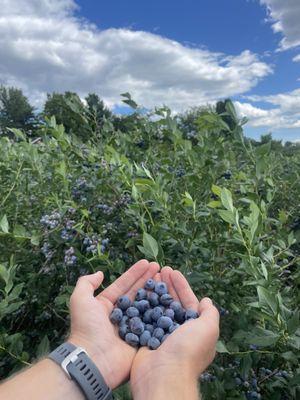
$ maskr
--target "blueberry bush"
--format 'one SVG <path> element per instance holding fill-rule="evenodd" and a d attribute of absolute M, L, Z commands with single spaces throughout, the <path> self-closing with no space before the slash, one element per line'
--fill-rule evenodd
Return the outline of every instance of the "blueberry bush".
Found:
<path fill-rule="evenodd" d="M 299 320 L 300 248 L 300 147 L 276 145 L 270 140 L 255 143 L 243 136 L 243 120 L 239 121 L 230 100 L 215 109 L 200 110 L 196 117 L 188 120 L 175 116 L 165 107 L 146 113 L 128 98 L 136 110 L 123 124 L 115 125 L 108 119 L 103 122 L 100 133 L 83 142 L 80 137 L 70 134 L 52 118 L 45 119 L 32 139 L 17 129 L 10 129 L 11 135 L 0 139 L 0 376 L 4 378 L 32 362 L 62 342 L 69 330 L 68 300 L 79 275 L 101 270 L 105 273 L 105 286 L 113 281 L 138 259 L 145 258 L 182 270 L 198 297 L 211 296 L 219 309 L 221 317 L 221 333 L 216 360 L 200 378 L 203 399 L 295 399 L 300 397 L 300 324 Z M 130 399 L 125 386 L 116 393 L 118 399 Z"/>

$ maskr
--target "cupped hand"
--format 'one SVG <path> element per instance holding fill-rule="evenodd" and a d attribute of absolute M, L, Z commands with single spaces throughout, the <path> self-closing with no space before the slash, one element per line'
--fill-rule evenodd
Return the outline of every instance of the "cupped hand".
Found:
<path fill-rule="evenodd" d="M 219 313 L 209 298 L 204 298 L 199 302 L 184 276 L 178 271 L 173 270 L 169 267 L 164 267 L 155 277 L 156 280 L 161 280 L 167 283 L 169 292 L 175 300 L 180 301 L 184 308 L 196 310 L 200 315 L 199 318 L 186 322 L 174 331 L 162 344 L 157 350 L 150 350 L 145 347 L 141 348 L 136 355 L 132 367 L 130 379 L 133 393 L 139 392 L 142 387 L 148 386 L 149 381 L 158 380 L 161 375 L 167 383 L 168 376 L 172 375 L 174 379 L 182 379 L 185 375 L 190 380 L 196 381 L 199 376 L 213 360 L 215 356 L 215 348 L 219 333 Z"/>
<path fill-rule="evenodd" d="M 154 277 L 159 270 L 159 265 L 154 262 L 149 263 L 147 260 L 140 260 L 112 284 L 101 292 L 98 296 L 94 297 L 94 292 L 101 284 L 103 280 L 103 272 L 98 272 L 94 274 L 80 277 L 75 288 L 70 300 L 71 318 L 71 333 L 68 341 L 85 349 L 99 369 L 109 387 L 113 389 L 122 383 L 128 378 L 134 357 L 137 350 L 130 346 L 119 337 L 117 330 L 112 324 L 108 318 L 119 296 L 126 295 L 133 299 L 138 289 L 143 286 L 146 280 Z"/>

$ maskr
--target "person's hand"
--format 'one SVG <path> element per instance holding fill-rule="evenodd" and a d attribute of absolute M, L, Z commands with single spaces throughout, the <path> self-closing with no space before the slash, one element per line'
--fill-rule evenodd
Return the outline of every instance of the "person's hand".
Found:
<path fill-rule="evenodd" d="M 153 398 L 159 399 L 165 396 L 169 398 L 197 398 L 197 380 L 200 375 L 215 358 L 215 348 L 219 333 L 219 313 L 209 298 L 204 298 L 199 302 L 183 275 L 169 267 L 165 267 L 155 276 L 155 280 L 161 280 L 167 283 L 169 291 L 173 298 L 181 302 L 184 308 L 198 311 L 201 316 L 197 319 L 188 321 L 175 330 L 162 344 L 157 350 L 150 350 L 144 347 L 139 350 L 133 362 L 130 379 L 132 391 L 135 399 L 148 399 L 147 393 L 152 393 Z M 179 393 L 182 388 L 185 394 Z M 153 395 L 157 387 L 157 395 Z M 194 390 L 195 394 L 190 393 Z M 195 389 L 192 389 L 193 384 Z"/>
<path fill-rule="evenodd" d="M 154 277 L 159 270 L 159 265 L 154 262 L 149 263 L 147 260 L 140 260 L 112 284 L 104 290 L 96 297 L 94 297 L 94 291 L 99 287 L 103 280 L 103 272 L 98 272 L 94 274 L 80 277 L 75 288 L 70 300 L 71 318 L 71 333 L 68 341 L 85 349 L 99 369 L 109 387 L 113 389 L 119 385 L 128 378 L 133 360 L 137 350 L 130 346 L 119 337 L 117 330 L 109 320 L 109 316 L 113 308 L 114 304 L 121 295 L 127 295 L 133 300 L 138 289 L 143 286 L 146 280 Z"/>

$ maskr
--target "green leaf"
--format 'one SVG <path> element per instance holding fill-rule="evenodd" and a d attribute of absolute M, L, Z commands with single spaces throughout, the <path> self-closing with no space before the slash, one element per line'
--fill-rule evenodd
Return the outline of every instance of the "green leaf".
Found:
<path fill-rule="evenodd" d="M 0 276 L 4 281 L 7 285 L 7 283 L 9 279 L 9 272 L 5 266 L 4 264 L 0 264 Z"/>
<path fill-rule="evenodd" d="M 293 386 L 299 386 L 300 384 L 300 374 L 296 374 L 298 375 L 294 375 L 292 379 L 290 379 L 289 384 Z"/>
<path fill-rule="evenodd" d="M 252 359 L 250 354 L 246 354 L 241 360 L 240 367 L 241 375 L 244 377 L 246 377 L 249 373 L 252 366 Z"/>
<path fill-rule="evenodd" d="M 19 237 L 23 237 L 27 238 L 27 236 L 26 229 L 21 225 L 15 225 L 13 231 L 13 235 Z"/>
<path fill-rule="evenodd" d="M 156 240 L 149 234 L 145 232 L 143 234 L 143 246 L 148 253 L 149 253 L 155 260 L 158 254 L 158 245 Z"/>
<path fill-rule="evenodd" d="M 207 205 L 208 207 L 213 208 L 217 208 L 221 206 L 222 205 L 220 201 L 218 200 L 212 200 L 214 201 L 210 201 Z"/>
<path fill-rule="evenodd" d="M 300 329 L 300 324 L 299 311 L 295 311 L 293 315 L 287 322 L 287 328 L 288 332 L 290 335 L 295 333 L 296 332 L 299 327 Z"/>
<path fill-rule="evenodd" d="M 39 245 L 40 241 L 40 237 L 36 234 L 34 235 L 32 235 L 30 240 L 32 245 L 37 246 Z"/>
<path fill-rule="evenodd" d="M 268 272 L 266 267 L 264 263 L 262 261 L 261 263 L 261 269 L 265 279 L 268 280 Z"/>
<path fill-rule="evenodd" d="M 132 198 L 135 200 L 139 199 L 138 198 L 138 192 L 137 188 L 133 183 L 132 188 Z"/>
<path fill-rule="evenodd" d="M 218 186 L 213 184 L 211 188 L 212 192 L 219 197 L 220 197 L 222 189 L 222 188 Z"/>
<path fill-rule="evenodd" d="M 17 138 L 21 139 L 22 140 L 26 141 L 26 137 L 27 138 L 25 134 L 19 129 L 13 128 L 7 128 L 8 130 L 9 131 L 15 134 Z"/>
<path fill-rule="evenodd" d="M 136 109 L 138 108 L 138 104 L 134 101 L 132 100 L 131 95 L 127 92 L 122 94 L 121 95 L 121 96 L 126 98 L 125 100 L 121 100 L 125 103 L 128 104 L 131 108 Z"/>
<path fill-rule="evenodd" d="M 227 222 L 231 224 L 235 224 L 236 221 L 235 218 L 234 214 L 230 211 L 224 210 L 218 210 L 218 212 L 222 219 Z"/>
<path fill-rule="evenodd" d="M 0 229 L 5 233 L 9 233 L 9 226 L 8 221 L 6 215 L 4 215 L 0 221 Z"/>
<path fill-rule="evenodd" d="M 288 344 L 297 350 L 300 350 L 300 337 L 296 335 L 291 335 L 293 336 L 290 336 L 288 340 Z"/>
<path fill-rule="evenodd" d="M 219 353 L 229 353 L 229 352 L 224 343 L 220 340 L 219 339 L 216 345 L 216 351 Z"/>
<path fill-rule="evenodd" d="M 256 335 L 250 335 L 247 337 L 247 341 L 249 344 L 253 344 L 259 346 L 266 347 L 271 346 L 277 343 L 281 336 L 271 331 L 263 329 L 256 329 L 256 332 L 260 334 Z"/>
<path fill-rule="evenodd" d="M 50 345 L 49 340 L 47 336 L 48 335 L 45 335 L 38 346 L 36 356 L 37 354 L 37 358 L 39 358 L 48 354 L 49 353 Z"/>
<path fill-rule="evenodd" d="M 228 210 L 232 212 L 233 212 L 234 209 L 233 204 L 231 192 L 228 189 L 224 188 L 221 191 L 221 201 L 224 207 Z"/>
<path fill-rule="evenodd" d="M 257 289 L 257 291 L 260 303 L 261 303 L 271 309 L 274 315 L 276 315 L 278 310 L 278 304 L 275 295 L 274 295 L 262 286 L 258 286 Z"/>

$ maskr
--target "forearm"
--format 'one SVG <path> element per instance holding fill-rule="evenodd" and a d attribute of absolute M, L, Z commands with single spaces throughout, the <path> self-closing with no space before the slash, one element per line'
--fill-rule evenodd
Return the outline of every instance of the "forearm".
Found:
<path fill-rule="evenodd" d="M 25 371 L 20 373 L 9 379 L 0 385 L 0 399 L 13 400 L 17 399 L 20 400 L 59 400 L 63 399 L 84 400 L 84 396 L 76 383 L 68 378 L 60 366 L 55 364 L 52 360 L 44 359 Z"/>
<path fill-rule="evenodd" d="M 166 372 L 160 371 L 151 371 L 148 377 L 146 377 L 139 382 L 131 385 L 132 393 L 134 400 L 163 400 L 167 399 L 178 400 L 200 400 L 197 379 L 189 373 L 182 370 L 170 371 Z"/>

